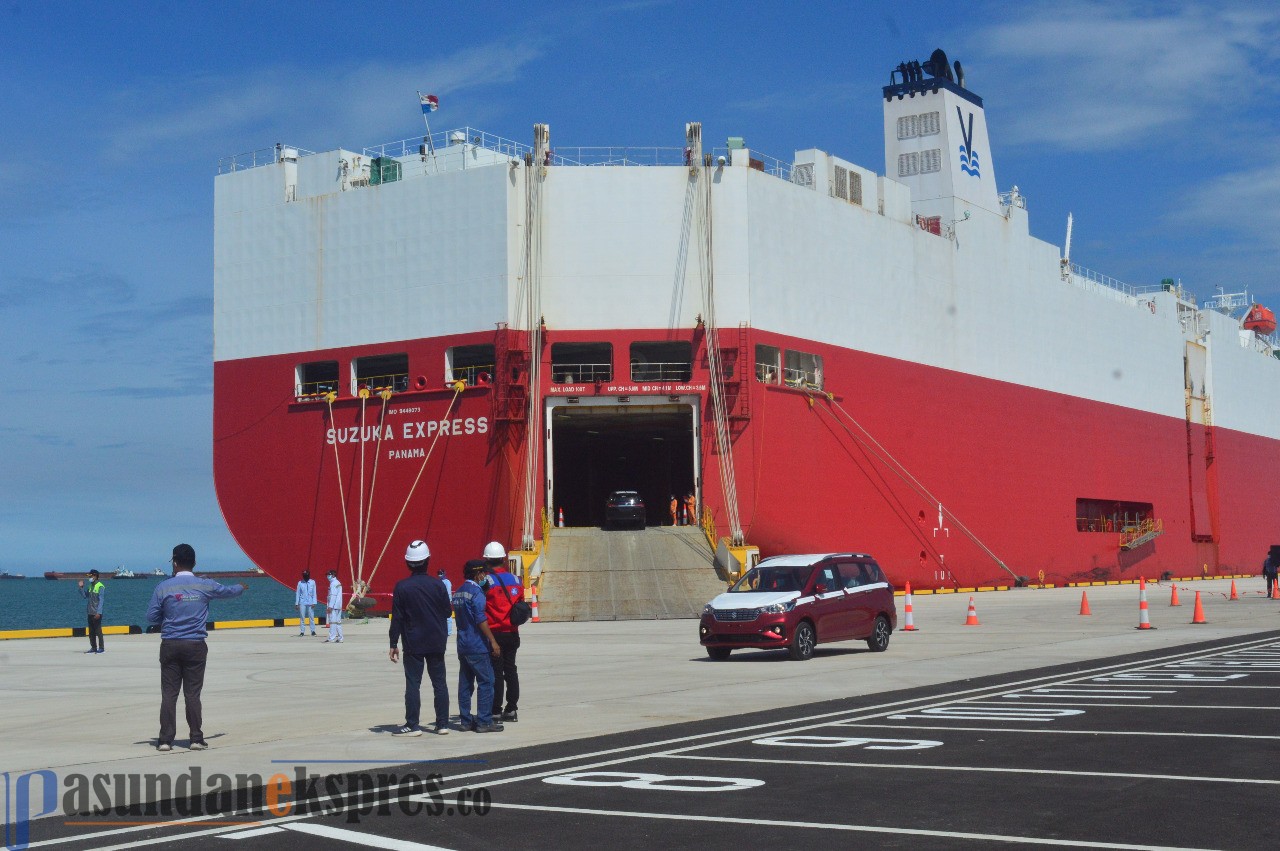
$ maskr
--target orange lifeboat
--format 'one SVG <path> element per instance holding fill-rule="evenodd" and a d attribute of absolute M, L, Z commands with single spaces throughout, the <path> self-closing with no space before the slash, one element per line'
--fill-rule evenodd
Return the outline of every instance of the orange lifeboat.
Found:
<path fill-rule="evenodd" d="M 1254 304 L 1244 319 L 1242 324 L 1245 329 L 1251 330 L 1266 337 L 1276 331 L 1276 320 L 1273 311 L 1258 304 Z"/>

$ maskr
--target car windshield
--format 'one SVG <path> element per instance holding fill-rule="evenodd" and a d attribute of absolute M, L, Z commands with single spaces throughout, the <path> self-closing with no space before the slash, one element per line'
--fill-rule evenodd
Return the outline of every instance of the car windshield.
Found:
<path fill-rule="evenodd" d="M 729 589 L 729 593 L 737 593 L 779 591 L 803 591 L 812 570 L 812 566 L 796 566 L 758 566 L 753 568 Z"/>

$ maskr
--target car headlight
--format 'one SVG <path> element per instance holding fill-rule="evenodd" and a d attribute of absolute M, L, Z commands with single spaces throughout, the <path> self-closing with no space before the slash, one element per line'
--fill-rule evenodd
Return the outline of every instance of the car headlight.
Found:
<path fill-rule="evenodd" d="M 702 610 L 702 615 L 710 615 L 714 613 L 714 608 L 709 604 L 705 604 Z"/>
<path fill-rule="evenodd" d="M 790 600 L 785 602 L 762 607 L 758 610 L 762 614 L 780 614 L 789 612 L 795 608 L 795 600 Z"/>

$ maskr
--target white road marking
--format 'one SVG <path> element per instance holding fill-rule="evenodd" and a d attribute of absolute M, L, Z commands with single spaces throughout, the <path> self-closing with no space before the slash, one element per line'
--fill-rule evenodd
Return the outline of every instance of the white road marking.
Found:
<path fill-rule="evenodd" d="M 430 845 L 347 829 L 301 821 L 285 825 L 288 830 L 372 848 L 385 849 L 389 851 L 450 851 L 440 846 Z"/>
<path fill-rule="evenodd" d="M 791 829 L 795 828 L 963 839 L 987 842 L 1005 842 L 1025 844 L 1110 849 L 1122 851 L 1209 851 L 1209 849 L 1169 846 L 1159 846 L 1087 841 L 1075 839 L 1054 839 L 1024 836 L 929 830 L 897 826 L 889 827 L 852 824 L 794 821 L 671 813 L 643 812 L 503 803 L 493 802 L 492 807 L 546 813 L 609 816 L 661 820 L 772 827 Z"/>
<path fill-rule="evenodd" d="M 221 834 L 218 838 L 233 840 L 237 840 L 255 838 L 266 835 L 285 832 L 285 828 L 278 826 L 267 826 L 267 827 Z"/>
<path fill-rule="evenodd" d="M 1257 740 L 1280 740 L 1280 736 L 1274 735 L 1187 732 L 1165 732 L 1138 730 L 1131 731 L 1119 730 L 1026 729 L 950 726 L 938 726 L 907 724 L 879 724 L 856 721 L 838 722 L 832 726 L 862 727 L 909 731 L 921 730 L 986 732 L 997 733 L 1031 733 L 1040 734 L 1141 736 L 1218 738 Z"/>
<path fill-rule="evenodd" d="M 1114 778 L 1270 785 L 1280 785 L 1280 780 L 1201 776 L 1150 774 L 1130 772 L 1106 772 L 977 766 L 916 765 L 910 764 L 799 760 L 787 759 L 784 765 L 791 766 L 797 765 L 823 767 L 876 768 L 900 770 L 917 770 L 951 772 L 970 772 L 1067 776 L 1097 778 Z M 705 755 L 671 754 L 659 754 L 659 758 L 681 759 L 741 763 L 757 763 L 777 766 L 778 760 L 739 757 L 725 757 Z"/>

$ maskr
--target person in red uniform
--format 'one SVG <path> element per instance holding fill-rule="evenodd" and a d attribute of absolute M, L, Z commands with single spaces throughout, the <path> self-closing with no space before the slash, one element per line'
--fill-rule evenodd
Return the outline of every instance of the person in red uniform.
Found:
<path fill-rule="evenodd" d="M 520 642 L 519 630 L 511 621 L 511 607 L 524 599 L 524 590 L 522 582 L 506 569 L 506 549 L 499 542 L 490 542 L 484 549 L 483 554 L 488 570 L 487 580 L 484 584 L 486 596 L 486 615 L 490 629 L 501 650 L 500 656 L 494 656 L 493 720 L 505 722 L 517 722 L 520 691 L 516 657 Z"/>

